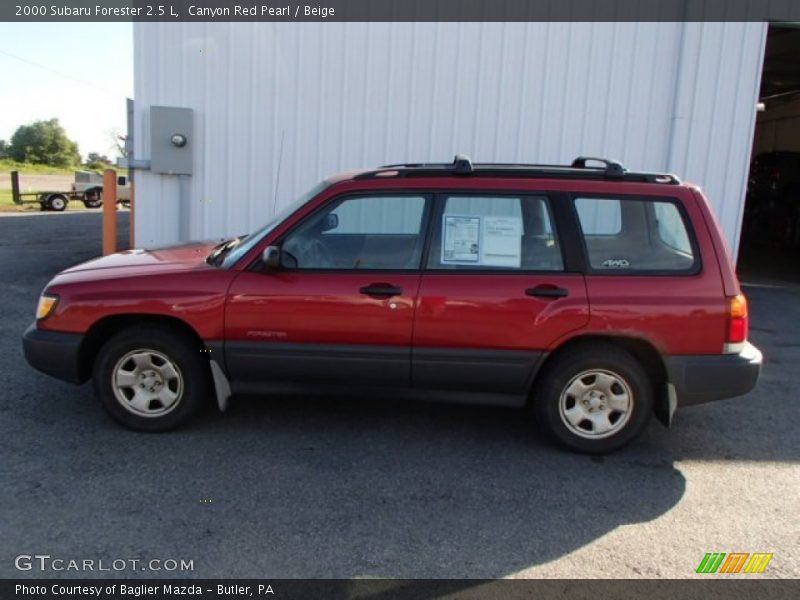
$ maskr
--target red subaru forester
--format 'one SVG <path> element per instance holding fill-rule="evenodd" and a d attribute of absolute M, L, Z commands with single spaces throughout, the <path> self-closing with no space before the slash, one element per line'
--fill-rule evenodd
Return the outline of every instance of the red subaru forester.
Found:
<path fill-rule="evenodd" d="M 453 163 L 393 165 L 331 177 L 255 233 L 218 244 L 199 243 L 154 250 L 130 250 L 84 263 L 57 274 L 41 295 L 35 323 L 23 335 L 27 362 L 45 373 L 77 384 L 93 378 L 96 395 L 113 418 L 132 429 L 155 432 L 180 426 L 211 396 L 224 409 L 231 395 L 296 392 L 398 395 L 410 398 L 531 407 L 541 426 L 557 441 L 574 450 L 599 454 L 620 448 L 641 432 L 653 414 L 668 424 L 675 408 L 740 395 L 753 389 L 760 371 L 761 353 L 748 342 L 748 313 L 720 228 L 700 190 L 666 174 L 630 172 L 613 160 L 579 158 L 570 166 L 473 163 L 461 155 Z"/>

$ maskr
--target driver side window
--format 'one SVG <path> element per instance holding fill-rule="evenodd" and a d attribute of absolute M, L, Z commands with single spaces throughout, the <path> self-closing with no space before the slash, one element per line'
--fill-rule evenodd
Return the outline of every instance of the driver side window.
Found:
<path fill-rule="evenodd" d="M 287 268 L 302 270 L 415 270 L 419 268 L 422 251 L 422 231 L 428 200 L 424 195 L 371 195 L 367 196 L 352 196 L 336 200 L 304 221 L 286 237 L 282 245 Z"/>

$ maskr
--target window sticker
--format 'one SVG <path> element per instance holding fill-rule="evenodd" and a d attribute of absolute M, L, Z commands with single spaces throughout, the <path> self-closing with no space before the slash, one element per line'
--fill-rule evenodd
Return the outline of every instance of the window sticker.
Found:
<path fill-rule="evenodd" d="M 481 217 L 477 216 L 455 215 L 444 215 L 443 222 L 443 237 L 441 263 L 446 264 L 480 264 Z"/>
<path fill-rule="evenodd" d="M 518 217 L 486 216 L 483 220 L 480 264 L 486 266 L 521 268 L 521 260 L 522 219 Z"/>

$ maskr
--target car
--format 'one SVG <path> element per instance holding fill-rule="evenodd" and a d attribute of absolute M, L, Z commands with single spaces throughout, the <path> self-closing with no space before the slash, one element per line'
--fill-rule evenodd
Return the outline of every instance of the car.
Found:
<path fill-rule="evenodd" d="M 92 260 L 58 273 L 41 293 L 35 321 L 23 335 L 24 352 L 30 365 L 48 374 L 77 384 L 92 379 L 96 396 L 114 420 L 137 431 L 163 431 L 182 425 L 205 403 L 215 400 L 224 411 L 232 394 L 320 393 L 461 402 L 525 408 L 552 439 L 574 452 L 607 453 L 632 442 L 655 416 L 668 425 L 677 408 L 745 394 L 755 386 L 763 358 L 748 340 L 748 310 L 719 226 L 701 190 L 668 174 L 629 171 L 614 160 L 580 158 L 566 166 L 474 163 L 460 154 L 452 163 L 392 165 L 330 177 L 251 234 L 219 243 L 196 243 L 154 250 L 134 249 Z"/>
<path fill-rule="evenodd" d="M 74 181 L 71 186 L 71 195 L 74 197 L 80 197 L 87 208 L 98 208 L 102 206 L 103 180 L 103 174 L 92 171 L 75 171 L 74 176 Z M 125 206 L 129 206 L 131 197 L 131 186 L 127 176 L 122 175 L 117 177 L 117 201 Z"/>
<path fill-rule="evenodd" d="M 752 239 L 758 239 L 791 247 L 800 245 L 800 152 L 784 151 L 773 151 L 758 154 L 752 161 L 749 175 L 743 223 L 744 235 Z"/>

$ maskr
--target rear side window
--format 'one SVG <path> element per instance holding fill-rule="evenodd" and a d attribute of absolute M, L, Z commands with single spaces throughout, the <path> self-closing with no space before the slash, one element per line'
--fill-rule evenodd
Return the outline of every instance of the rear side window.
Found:
<path fill-rule="evenodd" d="M 683 215 L 675 201 L 667 199 L 576 198 L 575 205 L 591 268 L 596 271 L 669 272 L 684 273 L 694 271 L 698 265 L 688 226 Z"/>
<path fill-rule="evenodd" d="M 563 270 L 562 256 L 554 230 L 547 197 L 521 197 L 482 195 L 452 195 L 446 197 L 439 217 L 434 225 L 432 246 L 428 262 L 428 269 L 447 270 L 491 270 L 558 271 Z"/>
<path fill-rule="evenodd" d="M 575 204 L 583 230 L 585 235 L 618 235 L 621 231 L 621 208 L 619 200 L 601 198 L 595 199 L 577 198 Z"/>

